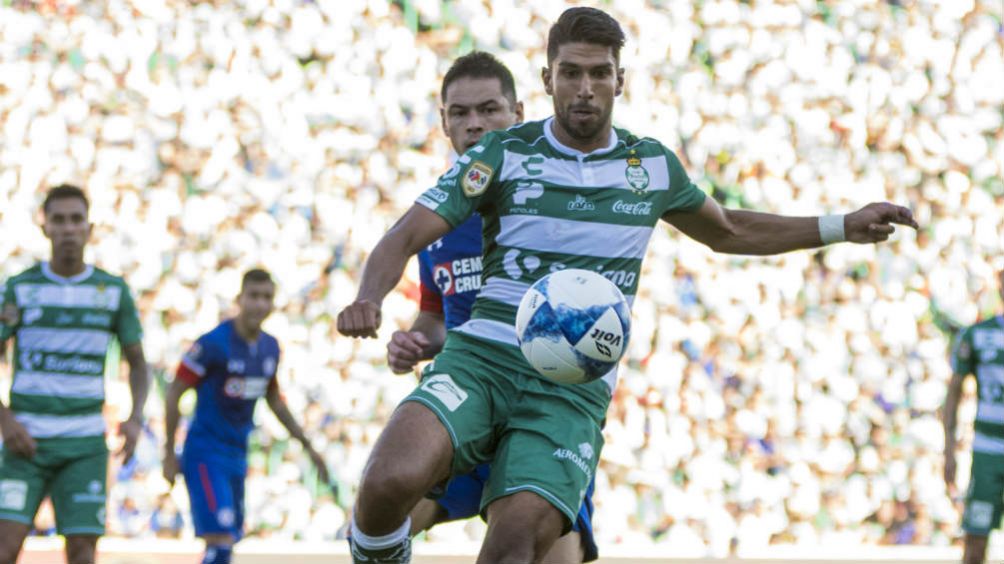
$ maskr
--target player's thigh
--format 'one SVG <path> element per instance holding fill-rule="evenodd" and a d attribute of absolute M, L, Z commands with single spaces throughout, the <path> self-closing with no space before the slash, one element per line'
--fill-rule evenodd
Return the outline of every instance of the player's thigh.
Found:
<path fill-rule="evenodd" d="M 567 526 L 567 519 L 551 500 L 541 496 L 539 492 L 520 490 L 492 501 L 486 508 L 488 527 L 478 560 L 479 563 L 541 561 Z"/>
<path fill-rule="evenodd" d="M 203 454 L 186 452 L 182 459 L 182 471 L 189 497 L 193 523 L 196 535 L 202 537 L 209 535 L 229 535 L 236 541 L 239 537 L 237 526 L 237 511 L 232 483 L 233 470 L 227 467 L 226 463 L 216 459 L 208 453 Z"/>
<path fill-rule="evenodd" d="M 492 378 L 492 368 L 469 355 L 449 349 L 437 355 L 434 362 L 426 367 L 419 385 L 405 399 L 398 411 L 409 408 L 397 421 L 395 448 L 418 452 L 418 456 L 441 456 L 445 452 L 450 460 L 449 475 L 463 474 L 491 458 L 495 443 L 497 416 L 501 411 L 498 406 L 505 403 L 502 397 L 503 391 Z M 423 453 L 427 446 L 420 441 L 432 439 L 435 452 Z M 416 411 L 410 404 L 419 404 L 426 409 Z"/>
<path fill-rule="evenodd" d="M 411 524 L 410 535 L 413 536 L 423 531 L 430 529 L 437 524 L 446 521 L 447 514 L 445 509 L 436 501 L 432 499 L 424 498 L 413 508 L 409 515 L 411 519 Z"/>
<path fill-rule="evenodd" d="M 68 453 L 62 465 L 52 478 L 50 493 L 55 514 L 58 533 L 65 536 L 78 535 L 87 537 L 103 535 L 105 531 L 106 509 L 106 490 L 108 455 L 107 449 L 101 448 L 82 453 Z"/>
<path fill-rule="evenodd" d="M 594 395 L 580 386 L 559 386 L 543 380 L 529 378 L 522 384 L 523 392 L 519 402 L 511 411 L 509 423 L 498 445 L 482 503 L 484 508 L 494 500 L 521 491 L 533 492 L 554 505 L 565 518 L 564 534 L 576 520 L 585 495 L 593 479 L 603 441 L 601 426 L 609 398 L 603 390 Z"/>
<path fill-rule="evenodd" d="M 1000 527 L 1004 510 L 1004 455 L 999 455 L 974 452 L 970 481 L 966 497 L 962 524 L 965 532 L 971 535 L 987 537 L 993 529 Z"/>
<path fill-rule="evenodd" d="M 579 533 L 574 530 L 560 537 L 554 542 L 542 561 L 550 564 L 579 564 L 583 562 L 584 554 L 581 537 Z"/>
<path fill-rule="evenodd" d="M 31 525 L 8 520 L 0 519 L 0 562 L 14 562 L 22 547 L 24 540 L 31 529 Z"/>
<path fill-rule="evenodd" d="M 48 457 L 43 453 L 36 454 L 34 458 L 30 459 L 11 453 L 6 450 L 0 450 L 0 522 L 8 522 L 24 526 L 31 527 L 38 509 L 48 490 L 48 481 L 51 475 L 47 462 Z"/>

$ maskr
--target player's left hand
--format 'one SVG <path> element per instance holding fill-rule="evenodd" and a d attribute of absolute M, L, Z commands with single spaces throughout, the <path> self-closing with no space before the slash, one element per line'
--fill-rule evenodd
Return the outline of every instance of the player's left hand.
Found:
<path fill-rule="evenodd" d="M 323 483 L 328 484 L 330 483 L 330 477 L 323 456 L 311 447 L 307 447 L 307 452 L 318 473 L 318 477 Z"/>
<path fill-rule="evenodd" d="M 130 418 L 119 424 L 118 435 L 124 437 L 124 443 L 118 454 L 122 456 L 123 464 L 131 460 L 143 426 L 142 421 L 138 418 Z"/>
<path fill-rule="evenodd" d="M 919 227 L 913 216 L 912 212 L 907 208 L 886 202 L 868 204 L 859 210 L 845 216 L 845 239 L 850 242 L 861 243 L 874 243 L 887 240 L 891 234 L 895 232 L 895 224 L 908 226 L 915 229 Z"/>

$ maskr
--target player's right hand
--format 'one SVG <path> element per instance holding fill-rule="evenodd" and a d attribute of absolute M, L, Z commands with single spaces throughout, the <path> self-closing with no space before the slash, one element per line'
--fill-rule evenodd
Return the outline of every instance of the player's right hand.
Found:
<path fill-rule="evenodd" d="M 416 364 L 425 358 L 425 351 L 430 344 L 428 339 L 423 333 L 416 331 L 396 331 L 387 345 L 388 352 L 387 359 L 391 370 L 396 374 L 404 374 L 413 371 Z"/>
<path fill-rule="evenodd" d="M 0 430 L 2 433 L 4 448 L 8 450 L 13 454 L 27 458 L 32 458 L 35 454 L 37 446 L 36 442 L 27 431 L 14 417 L 12 412 L 8 409 L 3 409 L 0 413 Z"/>
<path fill-rule="evenodd" d="M 179 472 L 179 466 L 177 458 L 173 450 L 165 452 L 165 454 L 162 462 L 162 470 L 163 476 L 168 483 L 172 486 L 175 484 L 176 477 Z"/>
<path fill-rule="evenodd" d="M 337 316 L 337 329 L 341 334 L 352 337 L 376 338 L 381 321 L 381 315 L 380 306 L 368 300 L 357 300 L 342 310 Z"/>

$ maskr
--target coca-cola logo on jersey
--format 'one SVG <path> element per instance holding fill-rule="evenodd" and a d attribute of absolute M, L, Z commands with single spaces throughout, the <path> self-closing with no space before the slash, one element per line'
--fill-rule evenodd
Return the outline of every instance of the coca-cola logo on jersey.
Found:
<path fill-rule="evenodd" d="M 645 216 L 650 215 L 652 208 L 652 202 L 644 202 L 628 203 L 618 199 L 613 205 L 612 212 L 621 214 L 639 216 Z"/>

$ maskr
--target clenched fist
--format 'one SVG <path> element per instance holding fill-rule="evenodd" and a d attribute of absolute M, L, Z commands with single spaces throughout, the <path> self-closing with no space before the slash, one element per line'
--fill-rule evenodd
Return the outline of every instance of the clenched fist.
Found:
<path fill-rule="evenodd" d="M 341 334 L 351 337 L 376 338 L 378 329 L 381 323 L 381 315 L 380 306 L 367 300 L 359 300 L 344 308 L 337 316 L 337 329 Z"/>
<path fill-rule="evenodd" d="M 404 374 L 412 371 L 417 363 L 426 357 L 426 350 L 430 343 L 425 335 L 417 331 L 396 331 L 387 346 L 388 352 L 388 364 L 393 372 L 397 374 Z"/>

